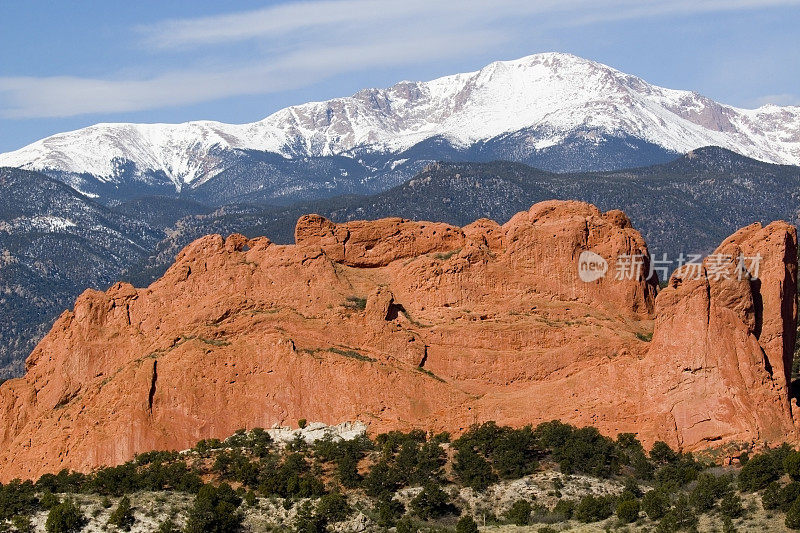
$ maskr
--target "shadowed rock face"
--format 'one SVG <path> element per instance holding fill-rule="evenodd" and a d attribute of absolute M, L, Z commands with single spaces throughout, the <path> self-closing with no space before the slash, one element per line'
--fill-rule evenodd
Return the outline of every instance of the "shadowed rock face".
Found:
<path fill-rule="evenodd" d="M 485 419 L 519 426 L 557 418 L 577 425 L 594 425 L 605 433 L 636 432 L 647 445 L 659 439 L 688 450 L 729 442 L 776 442 L 796 439 L 788 381 L 796 317 L 796 237 L 794 228 L 782 222 L 742 229 L 720 245 L 720 254 L 761 256 L 759 279 L 717 279 L 708 264 L 695 277 L 679 269 L 656 299 L 656 280 L 647 278 L 649 259 L 643 239 L 621 211 L 602 212 L 587 203 L 551 201 L 538 204 L 502 225 L 483 219 L 462 228 L 442 224 L 394 219 L 336 224 L 316 215 L 302 217 L 296 227 L 296 245 L 278 246 L 263 238 L 207 236 L 185 248 L 163 278 L 144 290 L 120 283 L 105 292 L 86 291 L 27 359 L 27 374 L 0 387 L 0 478 L 33 477 L 66 467 L 81 470 L 124 461 L 148 449 L 185 449 L 202 438 L 227 436 L 239 428 L 291 423 L 301 418 L 329 423 L 361 419 L 372 432 L 416 427 L 457 432 Z M 621 255 L 643 255 L 643 271 L 626 280 L 610 274 L 587 284 L 577 277 L 578 257 L 588 249 L 610 260 Z"/>

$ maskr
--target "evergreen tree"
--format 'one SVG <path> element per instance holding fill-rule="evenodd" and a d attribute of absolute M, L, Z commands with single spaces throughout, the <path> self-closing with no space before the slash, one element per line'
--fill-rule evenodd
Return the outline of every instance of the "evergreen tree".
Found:
<path fill-rule="evenodd" d="M 45 528 L 48 533 L 77 533 L 85 526 L 86 520 L 79 506 L 75 504 L 72 500 L 67 500 L 55 506 L 49 511 L 46 521 Z"/>
<path fill-rule="evenodd" d="M 189 514 L 186 529 L 186 533 L 228 533 L 238 531 L 242 521 L 242 516 L 238 510 L 241 500 L 228 484 L 224 483 L 217 487 L 210 485 L 204 485 L 197 494 L 194 504 Z"/>
<path fill-rule="evenodd" d="M 661 519 L 666 514 L 670 506 L 669 496 L 658 489 L 654 489 L 644 494 L 642 498 L 642 509 L 651 520 L 655 521 Z"/>
<path fill-rule="evenodd" d="M 471 516 L 465 515 L 460 518 L 456 525 L 456 533 L 478 533 L 479 529 L 477 524 Z"/>
<path fill-rule="evenodd" d="M 485 458 L 470 447 L 461 447 L 456 453 L 453 465 L 453 472 L 461 483 L 466 486 L 478 490 L 483 490 L 496 481 L 497 477 L 494 473 L 489 462 Z"/>
<path fill-rule="evenodd" d="M 720 503 L 720 511 L 723 516 L 733 519 L 741 517 L 744 513 L 744 508 L 742 504 L 742 501 L 739 495 L 734 493 L 729 493 L 723 497 Z"/>
<path fill-rule="evenodd" d="M 450 503 L 448 495 L 436 484 L 428 483 L 423 489 L 410 503 L 411 510 L 423 520 L 435 519 L 455 511 L 455 507 Z"/>
<path fill-rule="evenodd" d="M 631 523 L 636 521 L 639 517 L 640 510 L 641 508 L 638 500 L 624 500 L 617 505 L 616 512 L 617 517 L 624 523 Z"/>
<path fill-rule="evenodd" d="M 531 504 L 526 500 L 517 500 L 508 511 L 507 516 L 512 523 L 518 526 L 530 525 L 530 517 L 532 510 Z"/>
<path fill-rule="evenodd" d="M 111 514 L 109 518 L 108 523 L 117 527 L 125 531 L 129 531 L 135 520 L 132 509 L 130 500 L 128 496 L 123 496 L 115 510 Z"/>
<path fill-rule="evenodd" d="M 786 514 L 785 520 L 785 524 L 787 528 L 794 529 L 800 529 L 800 498 L 799 498 L 793 502 Z"/>

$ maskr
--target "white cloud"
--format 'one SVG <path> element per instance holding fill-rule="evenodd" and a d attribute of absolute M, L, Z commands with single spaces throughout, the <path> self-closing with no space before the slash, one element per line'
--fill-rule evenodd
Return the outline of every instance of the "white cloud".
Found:
<path fill-rule="evenodd" d="M 318 28 L 346 30 L 381 25 L 415 25 L 420 21 L 429 20 L 461 27 L 467 30 L 508 19 L 538 15 L 559 15 L 558 25 L 575 25 L 667 15 L 681 15 L 720 11 L 732 11 L 783 6 L 800 5 L 799 0 L 507 0 L 463 0 L 453 1 L 431 0 L 318 0 L 314 1 L 296 1 L 267 8 L 232 14 L 190 19 L 170 20 L 139 28 L 147 45 L 154 48 L 167 49 L 219 44 L 253 39 L 286 37 L 295 32 Z"/>
<path fill-rule="evenodd" d="M 589 0 L 464 0 L 456 2 L 430 0 L 318 0 L 289 2 L 263 9 L 210 17 L 163 21 L 137 30 L 143 45 L 157 54 L 194 51 L 185 59 L 186 68 L 165 70 L 149 77 L 126 77 L 119 74 L 107 78 L 55 77 L 0 77 L 0 115 L 7 118 L 62 117 L 96 113 L 126 112 L 192 104 L 246 94 L 263 94 L 301 87 L 338 74 L 444 59 L 498 51 L 521 31 L 648 17 L 759 8 L 782 5 L 800 5 L 800 0 L 611 0 L 604 2 Z M 250 60 L 243 64 L 239 59 L 246 44 Z M 207 56 L 218 58 L 214 67 L 207 66 Z"/>
<path fill-rule="evenodd" d="M 192 19 L 169 20 L 139 29 L 147 46 L 157 49 L 176 49 L 236 42 L 253 39 L 277 39 L 292 38 L 297 34 L 304 38 L 320 38 L 319 31 L 345 35 L 357 32 L 403 28 L 429 27 L 433 30 L 437 24 L 469 31 L 480 30 L 495 21 L 513 16 L 520 16 L 557 11 L 563 6 L 587 4 L 584 0 L 542 0 L 534 2 L 526 0 L 497 0 L 491 4 L 483 0 L 462 0 L 455 2 L 428 0 L 318 0 L 314 1 L 297 1 L 257 10 L 233 14 Z"/>
<path fill-rule="evenodd" d="M 766 95 L 755 99 L 752 103 L 754 107 L 758 107 L 769 104 L 784 106 L 800 106 L 800 95 L 796 94 L 784 93 L 782 94 Z"/>
<path fill-rule="evenodd" d="M 181 70 L 146 79 L 96 79 L 60 76 L 43 78 L 23 77 L 0 78 L 0 92 L 4 105 L 0 113 L 7 118 L 63 117 L 95 113 L 127 112 L 179 105 L 186 105 L 240 95 L 269 93 L 302 87 L 333 75 L 365 69 L 410 63 L 424 57 L 435 59 L 478 50 L 493 42 L 502 42 L 503 35 L 483 30 L 466 36 L 450 34 L 430 35 L 400 40 L 299 49 L 274 59 L 221 70 Z"/>
<path fill-rule="evenodd" d="M 560 22 L 565 26 L 575 26 L 595 24 L 605 22 L 641 19 L 665 16 L 682 16 L 715 12 L 738 11 L 776 7 L 796 6 L 800 4 L 799 0 L 644 0 L 628 2 L 623 0 L 617 3 L 616 9 L 608 9 L 608 4 L 602 4 L 598 2 L 586 2 L 584 8 L 576 11 L 573 17 L 568 17 Z"/>

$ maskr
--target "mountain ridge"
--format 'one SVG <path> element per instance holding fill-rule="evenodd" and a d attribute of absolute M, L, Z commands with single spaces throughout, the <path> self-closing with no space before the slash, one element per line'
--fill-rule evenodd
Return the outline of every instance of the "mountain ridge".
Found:
<path fill-rule="evenodd" d="M 208 233 L 242 233 L 248 236 L 265 235 L 275 242 L 285 244 L 293 242 L 295 221 L 305 212 L 314 212 L 338 222 L 394 216 L 415 220 L 435 218 L 459 226 L 484 216 L 503 223 L 526 205 L 550 199 L 579 200 L 592 203 L 605 210 L 620 209 L 628 213 L 635 227 L 640 230 L 656 254 L 709 253 L 727 235 L 736 228 L 758 221 L 764 223 L 779 218 L 796 224 L 800 207 L 800 171 L 799 167 L 764 163 L 718 147 L 703 147 L 667 163 L 617 171 L 559 174 L 508 161 L 432 163 L 405 183 L 373 195 L 346 195 L 300 203 L 285 207 L 250 205 L 226 206 L 206 215 L 186 217 L 156 249 L 145 265 L 138 265 L 126 280 L 146 284 L 162 273 L 182 247 Z"/>
<path fill-rule="evenodd" d="M 426 82 L 401 82 L 387 89 L 364 89 L 351 96 L 284 108 L 259 121 L 236 126 L 205 120 L 180 124 L 103 124 L 52 136 L 12 152 L 0 154 L 0 165 L 43 171 L 90 195 L 131 197 L 124 188 L 163 192 L 199 191 L 229 170 L 238 176 L 238 187 L 250 190 L 274 189 L 272 197 L 293 196 L 283 188 L 319 187 L 316 197 L 346 192 L 376 192 L 402 182 L 428 162 L 441 159 L 442 150 L 455 153 L 451 157 L 476 160 L 475 150 L 486 152 L 482 159 L 507 159 L 541 165 L 542 154 L 566 146 L 546 163 L 550 170 L 614 170 L 631 164 L 622 157 L 601 157 L 587 163 L 586 148 L 617 141 L 623 145 L 609 147 L 613 154 L 653 151 L 641 165 L 651 164 L 705 145 L 717 145 L 763 161 L 800 165 L 800 107 L 763 106 L 753 111 L 720 104 L 695 92 L 661 88 L 602 64 L 567 54 L 545 53 L 510 61 L 497 61 L 475 72 L 450 75 Z M 424 158 L 412 154 L 435 138 L 443 145 Z M 320 174 L 304 166 L 323 159 L 333 165 Z M 258 153 L 278 156 L 266 166 L 252 160 Z M 314 179 L 323 182 L 315 186 L 307 182 Z M 303 176 L 291 180 L 292 171 Z"/>

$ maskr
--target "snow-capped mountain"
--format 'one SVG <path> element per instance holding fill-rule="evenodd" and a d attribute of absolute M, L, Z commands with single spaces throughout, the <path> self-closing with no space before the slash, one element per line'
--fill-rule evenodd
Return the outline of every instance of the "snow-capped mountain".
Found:
<path fill-rule="evenodd" d="M 721 104 L 693 92 L 661 88 L 602 64 L 566 54 L 543 53 L 512 61 L 495 62 L 476 72 L 452 75 L 426 82 L 401 82 L 387 89 L 365 89 L 349 97 L 288 107 L 252 124 L 234 125 L 205 121 L 176 124 L 102 124 L 46 138 L 13 152 L 0 154 L 0 165 L 42 171 L 94 196 L 123 198 L 139 192 L 195 192 L 201 199 L 220 203 L 234 198 L 289 199 L 325 196 L 339 192 L 362 192 L 384 189 L 403 181 L 429 161 L 438 159 L 465 160 L 512 159 L 555 171 L 612 169 L 663 162 L 678 153 L 713 144 L 763 161 L 800 166 L 800 107 L 765 106 L 751 111 Z"/>

